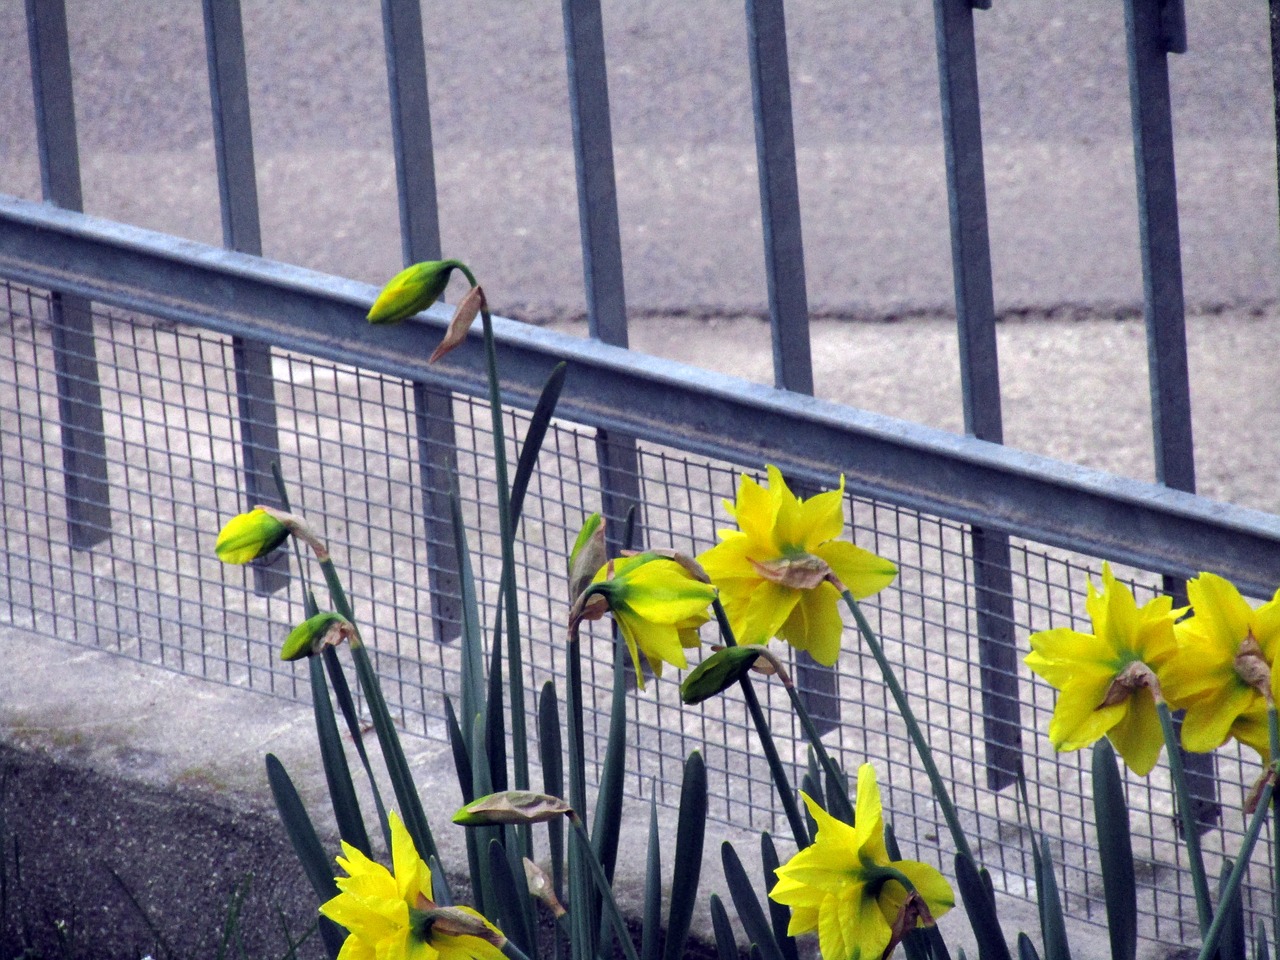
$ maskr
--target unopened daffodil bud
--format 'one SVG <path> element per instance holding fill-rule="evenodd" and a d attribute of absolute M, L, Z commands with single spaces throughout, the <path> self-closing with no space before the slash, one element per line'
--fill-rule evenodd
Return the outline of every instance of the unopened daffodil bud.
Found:
<path fill-rule="evenodd" d="M 461 808 L 452 818 L 454 823 L 465 826 L 488 826 L 514 824 L 528 825 L 556 819 L 572 812 L 570 805 L 562 799 L 553 796 L 525 791 L 504 791 L 479 798 Z"/>
<path fill-rule="evenodd" d="M 568 559 L 569 599 L 570 603 L 575 602 L 591 582 L 596 573 L 604 566 L 607 560 L 607 551 L 605 537 L 605 521 L 599 513 L 593 513 L 586 520 L 576 539 Z"/>
<path fill-rule="evenodd" d="M 336 646 L 353 635 L 354 627 L 348 620 L 335 612 L 322 612 L 306 620 L 294 628 L 287 637 L 281 651 L 280 658 L 285 661 L 293 661 L 320 654 L 326 646 Z"/>
<path fill-rule="evenodd" d="M 215 545 L 216 554 L 221 561 L 231 564 L 246 564 L 268 554 L 280 546 L 289 536 L 289 528 L 273 513 L 261 507 L 256 507 L 251 511 L 235 516 L 225 524 L 220 532 Z"/>
<path fill-rule="evenodd" d="M 443 260 L 418 263 L 398 273 L 384 286 L 367 314 L 367 320 L 371 323 L 379 324 L 400 322 L 427 308 L 442 296 L 448 284 L 452 271 L 462 266 L 461 262 L 456 260 Z"/>
<path fill-rule="evenodd" d="M 720 649 L 702 661 L 686 678 L 681 686 L 681 700 L 690 705 L 702 702 L 722 692 L 748 675 L 758 659 L 764 652 L 760 646 L 733 646 Z"/>

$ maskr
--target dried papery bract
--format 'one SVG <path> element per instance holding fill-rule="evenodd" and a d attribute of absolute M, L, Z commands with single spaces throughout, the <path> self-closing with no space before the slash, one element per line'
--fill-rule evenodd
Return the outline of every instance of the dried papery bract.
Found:
<path fill-rule="evenodd" d="M 430 356 L 429 363 L 435 362 L 457 347 L 465 340 L 473 322 L 482 310 L 486 309 L 486 302 L 482 288 L 474 285 L 458 304 L 443 339 Z"/>

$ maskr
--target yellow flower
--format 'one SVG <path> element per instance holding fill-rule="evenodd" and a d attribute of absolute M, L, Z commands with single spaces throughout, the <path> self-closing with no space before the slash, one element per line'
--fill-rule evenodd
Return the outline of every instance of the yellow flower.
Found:
<path fill-rule="evenodd" d="M 246 564 L 267 554 L 281 545 L 288 538 L 289 530 L 282 522 L 266 510 L 259 507 L 247 513 L 237 515 L 227 522 L 220 532 L 215 545 L 216 554 L 221 561 L 231 564 Z"/>
<path fill-rule="evenodd" d="M 579 619 L 598 619 L 605 611 L 589 602 L 596 596 L 603 596 L 629 650 L 639 685 L 644 686 L 639 656 L 643 652 L 655 676 L 661 677 L 664 661 L 684 670 L 688 665 L 684 649 L 699 646 L 698 628 L 709 619 L 707 608 L 715 596 L 715 587 L 701 580 L 677 560 L 649 551 L 609 562 L 597 572 L 584 596 L 589 598 Z"/>
<path fill-rule="evenodd" d="M 1273 699 L 1280 688 L 1273 666 L 1280 651 L 1280 589 L 1270 601 L 1255 609 L 1250 607 L 1233 584 L 1218 575 L 1203 573 L 1186 584 L 1194 616 L 1176 625 L 1177 653 L 1161 677 L 1169 701 L 1186 709 L 1182 737 L 1186 749 L 1202 753 L 1218 748 L 1232 735 L 1257 750 L 1264 759 L 1270 757 L 1267 714 L 1268 691 Z"/>
<path fill-rule="evenodd" d="M 453 270 L 462 264 L 456 260 L 422 262 L 409 267 L 394 276 L 383 288 L 368 312 L 367 321 L 376 324 L 400 322 L 428 307 L 444 293 Z"/>
<path fill-rule="evenodd" d="M 788 935 L 818 931 L 820 953 L 825 960 L 878 960 L 892 949 L 911 928 L 928 925 L 954 905 L 954 895 L 948 883 L 934 867 L 914 861 L 890 861 L 886 848 L 880 796 L 873 767 L 866 763 L 859 768 L 854 827 L 834 818 L 808 796 L 801 794 L 819 828 L 813 843 L 776 870 L 778 881 L 768 895 L 793 910 Z M 900 880 L 904 877 L 915 889 L 912 895 Z"/>
<path fill-rule="evenodd" d="M 819 663 L 830 666 L 837 660 L 844 626 L 839 607 L 841 593 L 833 578 L 860 600 L 891 584 L 897 572 L 894 563 L 838 538 L 844 532 L 844 479 L 839 488 L 802 501 L 791 492 L 777 468 L 769 465 L 767 490 L 744 473 L 739 483 L 736 503 L 724 502 L 740 529 L 719 531 L 721 542 L 697 558 L 718 588 L 737 640 L 743 644 L 763 644 L 775 636 L 808 653 Z"/>
<path fill-rule="evenodd" d="M 350 931 L 338 960 L 505 960 L 498 945 L 506 941 L 500 932 L 477 912 L 467 907 L 437 908 L 430 899 L 431 875 L 397 814 L 389 813 L 394 873 L 344 842 L 344 857 L 337 857 L 337 863 L 349 876 L 335 878 L 340 894 L 322 905 L 319 912 Z"/>
<path fill-rule="evenodd" d="M 1060 627 L 1031 635 L 1032 652 L 1024 659 L 1028 666 L 1060 692 L 1049 728 L 1049 738 L 1059 751 L 1082 749 L 1106 735 L 1130 768 L 1143 777 L 1155 766 L 1164 741 L 1154 693 L 1162 687 L 1169 698 L 1164 671 L 1175 651 L 1174 621 L 1185 611 L 1173 609 L 1171 597 L 1157 597 L 1138 608 L 1130 589 L 1115 580 L 1108 563 L 1103 563 L 1101 593 L 1089 582 L 1086 606 L 1094 628 L 1092 635 Z"/>

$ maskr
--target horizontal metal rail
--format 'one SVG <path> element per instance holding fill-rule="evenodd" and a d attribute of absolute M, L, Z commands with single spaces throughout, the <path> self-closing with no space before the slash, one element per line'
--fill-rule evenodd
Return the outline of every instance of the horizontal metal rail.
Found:
<path fill-rule="evenodd" d="M 1270 596 L 1280 582 L 1280 516 L 1209 500 L 1162 486 L 1116 476 L 966 437 L 498 318 L 495 322 L 506 398 L 516 406 L 532 406 L 554 364 L 563 359 L 570 365 L 559 413 L 569 420 L 755 468 L 767 459 L 794 477 L 827 484 L 843 472 L 852 491 L 939 516 L 1003 531 L 1045 544 L 1179 576 L 1212 569 L 1255 596 Z M 0 195 L 0 275 L 16 282 L 88 297 L 94 301 L 322 357 L 474 395 L 484 394 L 484 365 L 479 337 L 472 338 L 435 366 L 425 362 L 447 321 L 444 307 L 395 328 L 370 328 L 363 316 L 376 290 L 367 285 Z"/>

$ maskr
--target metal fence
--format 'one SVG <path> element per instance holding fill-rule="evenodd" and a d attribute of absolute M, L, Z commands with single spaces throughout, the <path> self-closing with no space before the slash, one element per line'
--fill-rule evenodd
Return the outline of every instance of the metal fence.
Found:
<path fill-rule="evenodd" d="M 777 391 L 628 352 L 599 0 L 564 0 L 566 38 L 591 340 L 496 321 L 513 436 L 555 361 L 570 363 L 564 398 L 527 507 L 519 546 L 531 688 L 560 675 L 565 600 L 557 572 L 584 513 L 602 508 L 615 519 L 637 504 L 646 541 L 695 551 L 711 544 L 719 498 L 731 493 L 738 469 L 775 462 L 801 487 L 828 486 L 847 476 L 855 539 L 900 564 L 900 580 L 869 606 L 944 758 L 943 769 L 1003 891 L 1034 896 L 1012 784 L 1019 763 L 1029 770 L 1038 825 L 1061 845 L 1062 884 L 1073 912 L 1099 915 L 1100 881 L 1089 840 L 1088 773 L 1076 756 L 1052 756 L 1042 738 L 1053 696 L 1020 666 L 1027 633 L 1053 625 L 1085 625 L 1080 596 L 1094 556 L 1124 563 L 1145 592 L 1180 589 L 1178 579 L 1210 567 L 1261 596 L 1280 582 L 1280 519 L 1195 497 L 1166 56 L 1181 45 L 1177 0 L 1126 0 L 1159 485 L 1122 480 L 1003 447 L 971 6 L 961 0 L 935 2 L 967 434 L 961 437 L 814 400 L 782 0 L 747 0 L 748 27 Z M 278 459 L 304 511 L 345 547 L 358 613 L 370 623 L 389 695 L 412 732 L 441 738 L 441 695 L 457 689 L 456 588 L 442 498 L 457 476 L 482 580 L 491 591 L 496 560 L 491 447 L 474 397 L 484 396 L 479 346 L 473 339 L 433 368 L 425 363 L 444 317 L 372 332 L 363 321 L 369 287 L 261 260 L 239 3 L 204 2 L 226 251 L 81 216 L 68 44 L 61 2 L 27 2 L 46 206 L 0 197 L 0 268 L 13 361 L 0 363 L 0 473 L 6 522 L 0 609 L 15 624 L 239 686 L 298 697 L 296 675 L 272 658 L 280 634 L 300 616 L 287 564 L 229 574 L 211 558 L 218 523 L 247 504 L 272 501 L 266 466 Z M 929 860 L 946 851 L 935 807 L 911 771 L 906 736 L 852 636 L 834 672 L 798 664 L 802 686 L 847 766 L 876 760 L 903 846 Z M 768 778 L 733 702 L 681 710 L 666 683 L 631 701 L 638 732 L 632 789 L 667 788 L 689 748 L 707 749 L 716 817 L 764 827 Z M 383 3 L 406 261 L 440 255 L 421 24 L 416 2 Z M 1188 933 L 1190 892 L 1176 862 L 1167 786 L 1155 778 L 1128 783 L 1142 862 L 1144 934 L 1177 943 Z M 1229 750 L 1195 769 L 1205 822 L 1239 802 L 1251 765 Z M 589 678 L 595 703 L 588 752 L 600 750 L 609 671 Z M 1236 847 L 1239 829 L 1225 818 L 1207 836 L 1211 854 Z M 1268 903 L 1263 877 L 1250 902 Z"/>

